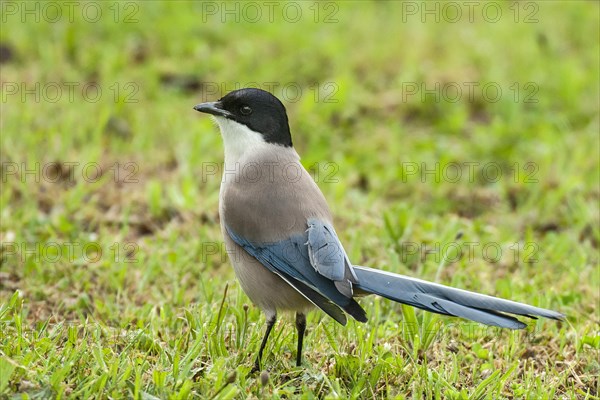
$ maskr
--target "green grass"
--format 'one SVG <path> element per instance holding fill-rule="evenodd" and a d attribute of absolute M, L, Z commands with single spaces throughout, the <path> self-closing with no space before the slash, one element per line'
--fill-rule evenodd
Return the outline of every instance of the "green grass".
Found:
<path fill-rule="evenodd" d="M 222 14 L 209 15 L 199 2 L 105 2 L 98 22 L 81 17 L 82 5 L 76 6 L 74 22 L 50 14 L 20 17 L 25 3 L 3 2 L 1 143 L 0 394 L 9 398 L 350 398 L 577 398 L 599 399 L 599 150 L 599 6 L 584 1 L 498 2 L 503 16 L 495 23 L 486 21 L 477 7 L 471 24 L 465 7 L 460 21 L 435 23 L 430 15 L 424 23 L 404 7 L 422 3 L 379 2 L 303 3 L 299 22 L 286 22 L 277 8 L 271 23 L 265 8 L 260 22 L 221 20 Z M 217 210 L 223 145 L 211 121 L 192 110 L 193 105 L 252 82 L 279 84 L 274 93 L 286 100 L 295 146 L 316 178 L 335 215 L 337 230 L 353 262 L 562 311 L 567 322 L 533 320 L 526 331 L 513 332 L 428 314 L 372 297 L 360 300 L 371 321 L 340 326 L 319 312 L 309 314 L 303 367 L 295 367 L 295 330 L 290 316 L 281 317 L 266 348 L 264 376 L 248 376 L 264 330 L 264 318 L 240 290 L 222 247 Z M 471 98 L 466 91 L 470 82 L 502 88 L 498 101 L 477 89 Z M 438 96 L 406 93 L 422 84 L 430 90 L 439 85 Z M 456 102 L 450 90 L 458 85 L 465 91 Z M 103 90 L 97 101 L 90 100 L 95 86 Z M 66 86 L 78 84 L 70 100 Z M 54 102 L 56 84 L 64 90 Z M 334 10 L 337 22 L 324 19 Z M 457 164 L 463 176 L 453 180 Z M 291 89 L 303 89 L 298 99 Z"/>

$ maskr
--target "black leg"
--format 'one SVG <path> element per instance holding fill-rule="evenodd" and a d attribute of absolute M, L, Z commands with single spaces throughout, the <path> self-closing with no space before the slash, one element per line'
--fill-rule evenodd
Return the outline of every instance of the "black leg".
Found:
<path fill-rule="evenodd" d="M 260 364 L 262 357 L 264 348 L 265 348 L 268 338 L 275 323 L 277 315 L 275 313 L 271 316 L 267 316 L 267 324 L 266 331 L 261 344 L 255 364 L 251 372 L 256 372 L 260 370 Z"/>
<path fill-rule="evenodd" d="M 305 314 L 298 312 L 296 315 L 296 326 L 298 333 L 297 357 L 296 364 L 297 366 L 301 366 L 302 355 L 303 339 L 306 327 L 306 318 Z"/>

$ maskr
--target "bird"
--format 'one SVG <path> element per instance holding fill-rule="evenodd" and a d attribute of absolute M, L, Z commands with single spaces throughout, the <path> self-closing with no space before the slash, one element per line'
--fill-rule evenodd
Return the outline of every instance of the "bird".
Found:
<path fill-rule="evenodd" d="M 320 189 L 303 166 L 293 145 L 286 108 L 278 98 L 269 92 L 258 88 L 242 88 L 228 93 L 217 101 L 198 104 L 193 109 L 211 115 L 218 125 L 224 145 L 224 165 L 219 196 L 219 218 L 226 251 L 241 287 L 251 301 L 262 310 L 266 319 L 266 329 L 251 373 L 260 370 L 263 353 L 279 312 L 294 312 L 297 335 L 296 365 L 301 366 L 307 312 L 316 307 L 342 325 L 347 324 L 347 315 L 360 322 L 367 322 L 366 312 L 357 301 L 357 297 L 372 294 L 438 314 L 459 317 L 488 325 L 512 329 L 523 329 L 527 325 L 513 315 L 532 318 L 541 317 L 562 320 L 564 315 L 555 311 L 473 292 L 369 267 L 352 264 L 334 228 L 332 213 Z"/>

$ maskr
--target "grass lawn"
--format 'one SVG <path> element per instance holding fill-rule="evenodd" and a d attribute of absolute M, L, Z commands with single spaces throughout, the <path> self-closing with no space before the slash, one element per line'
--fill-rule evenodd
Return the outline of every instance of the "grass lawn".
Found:
<path fill-rule="evenodd" d="M 599 399 L 600 302 L 599 249 L 600 9 L 596 1 L 428 2 L 212 2 L 170 1 L 2 2 L 0 50 L 1 73 L 0 314 L 0 398 L 219 398 L 311 398 Z M 295 367 L 296 333 L 291 315 L 281 317 L 266 348 L 262 375 L 248 375 L 264 331 L 264 318 L 241 291 L 223 249 L 218 216 L 218 195 L 223 157 L 220 135 L 211 121 L 191 107 L 247 85 L 269 89 L 285 102 L 296 149 L 322 189 L 335 215 L 336 228 L 353 262 L 561 311 L 567 321 L 528 320 L 528 329 L 514 332 L 429 314 L 370 296 L 359 301 L 370 317 L 367 325 L 351 321 L 343 328 L 319 311 L 309 314 L 303 366 Z"/>

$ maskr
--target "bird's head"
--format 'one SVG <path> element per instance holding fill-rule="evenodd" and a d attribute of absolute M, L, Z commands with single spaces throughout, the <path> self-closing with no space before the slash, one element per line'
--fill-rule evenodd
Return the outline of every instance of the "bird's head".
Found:
<path fill-rule="evenodd" d="M 217 101 L 198 104 L 193 108 L 197 111 L 213 115 L 219 126 L 224 139 L 245 141 L 249 138 L 240 136 L 248 136 L 257 133 L 264 142 L 289 147 L 293 146 L 285 107 L 278 98 L 266 91 L 254 88 L 245 88 L 238 90 L 232 91 Z"/>

